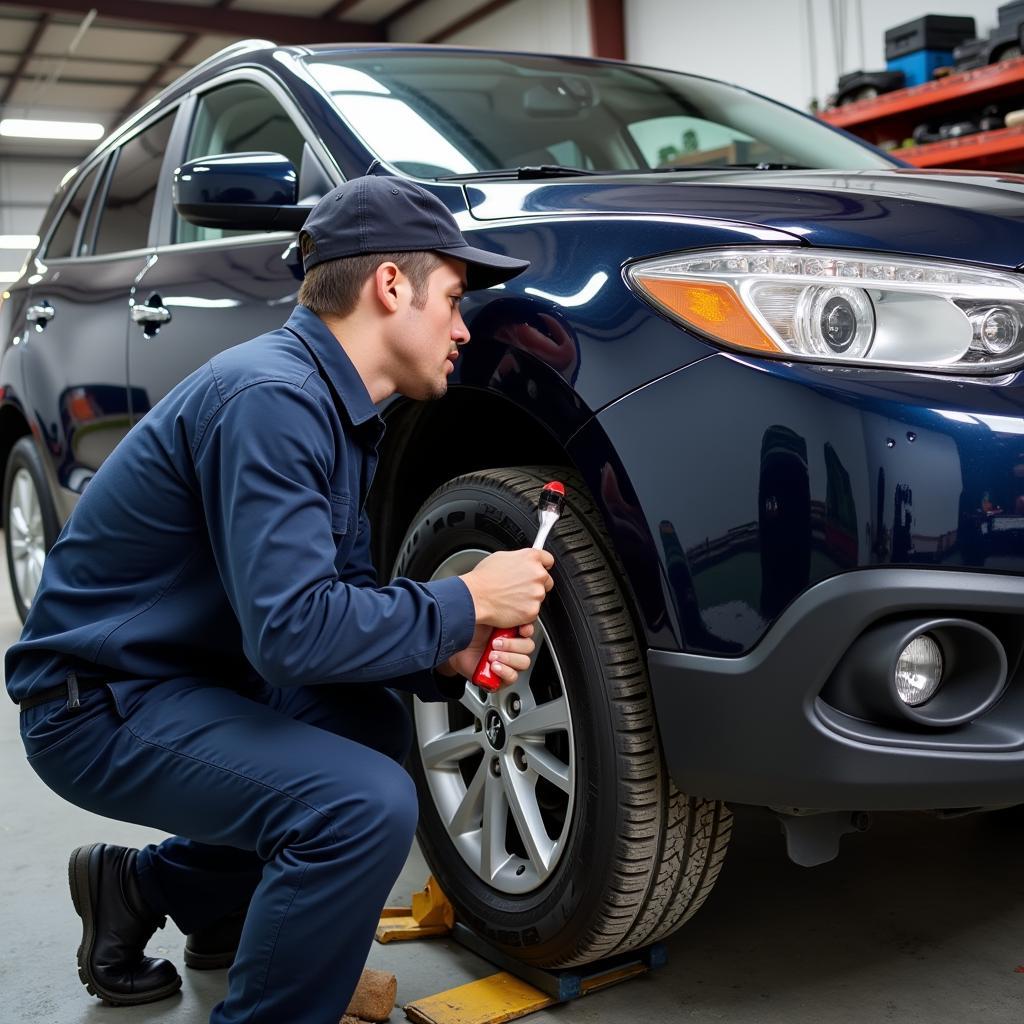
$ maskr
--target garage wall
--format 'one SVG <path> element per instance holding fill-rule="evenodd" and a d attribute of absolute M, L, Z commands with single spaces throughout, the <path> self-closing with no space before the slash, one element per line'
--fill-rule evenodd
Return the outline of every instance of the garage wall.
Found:
<path fill-rule="evenodd" d="M 516 0 L 443 41 L 447 44 L 582 55 L 590 55 L 589 17 L 587 0 Z M 390 26 L 389 34 L 392 39 L 422 39 L 441 26 L 452 24 L 480 4 L 475 0 L 432 0 Z"/>
<path fill-rule="evenodd" d="M 37 234 L 42 218 L 63 176 L 74 163 L 73 159 L 51 159 L 8 156 L 0 160 L 0 234 Z M 3 275 L 18 271 L 24 262 L 26 252 L 0 249 L 0 289 L 4 280 Z"/>
<path fill-rule="evenodd" d="M 836 4 L 826 0 L 719 0 L 624 0 L 626 59 L 710 76 L 743 85 L 806 111 L 813 97 L 822 102 L 834 89 L 839 73 L 861 69 L 877 70 L 885 67 L 883 31 L 928 13 L 974 16 L 979 34 L 984 36 L 997 24 L 997 3 L 986 0 L 856 0 Z M 834 7 L 844 12 L 845 18 L 834 26 L 830 14 Z"/>

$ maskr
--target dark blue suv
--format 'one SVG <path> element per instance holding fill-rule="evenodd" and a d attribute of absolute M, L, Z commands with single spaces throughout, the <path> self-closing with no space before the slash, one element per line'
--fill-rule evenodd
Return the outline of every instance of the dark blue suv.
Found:
<path fill-rule="evenodd" d="M 0 455 L 4 464 L 3 523 L 16 603 L 26 613 L 46 551 L 105 455 L 174 384 L 218 351 L 282 324 L 301 280 L 295 235 L 313 201 L 338 181 L 367 172 L 412 176 L 439 195 L 473 243 L 532 261 L 524 275 L 465 301 L 472 337 L 440 403 L 391 402 L 370 507 L 378 567 L 422 579 L 466 571 L 489 550 L 530 542 L 539 487 L 554 476 L 567 482 L 570 505 L 552 540 L 557 587 L 543 609 L 538 657 L 516 686 L 485 697 L 471 685 L 459 703 L 417 706 L 412 772 L 422 793 L 420 839 L 428 861 L 464 922 L 534 965 L 570 965 L 641 946 L 670 934 L 698 908 L 716 880 L 731 830 L 726 800 L 774 808 L 798 863 L 821 863 L 874 811 L 980 809 L 1024 803 L 1024 382 L 1024 177 L 912 170 L 856 140 L 764 98 L 714 81 L 616 62 L 429 47 L 289 47 L 251 41 L 231 48 L 184 76 L 111 136 L 64 181 L 41 230 L 41 244 L 0 307 Z"/>

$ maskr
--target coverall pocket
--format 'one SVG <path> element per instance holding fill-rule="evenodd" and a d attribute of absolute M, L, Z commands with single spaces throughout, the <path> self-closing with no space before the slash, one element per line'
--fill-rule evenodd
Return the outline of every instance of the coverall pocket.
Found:
<path fill-rule="evenodd" d="M 331 510 L 331 530 L 334 535 L 344 535 L 348 533 L 350 527 L 351 507 L 350 495 L 332 492 L 330 496 Z"/>
<path fill-rule="evenodd" d="M 90 726 L 95 720 L 108 715 L 116 722 L 116 711 L 113 697 L 107 686 L 82 694 L 80 709 L 71 710 L 64 701 L 40 705 L 21 714 L 20 730 L 28 761 L 49 753 L 71 736 Z"/>

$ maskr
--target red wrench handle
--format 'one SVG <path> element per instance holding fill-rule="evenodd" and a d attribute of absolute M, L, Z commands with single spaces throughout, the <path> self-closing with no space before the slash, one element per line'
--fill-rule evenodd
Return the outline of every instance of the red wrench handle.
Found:
<path fill-rule="evenodd" d="M 474 672 L 472 679 L 473 683 L 482 688 L 489 691 L 498 691 L 502 681 L 492 672 L 490 659 L 495 639 L 502 638 L 513 638 L 519 635 L 519 628 L 496 628 L 492 632 L 484 652 Z"/>
<path fill-rule="evenodd" d="M 540 527 L 532 547 L 538 550 L 542 548 L 550 530 L 559 517 L 564 507 L 565 489 L 561 482 L 551 481 L 542 489 L 538 503 L 538 512 Z M 493 673 L 490 660 L 493 650 L 494 641 L 499 638 L 513 638 L 519 635 L 519 627 L 513 628 L 497 628 L 492 631 L 484 652 L 476 667 L 472 679 L 473 683 L 487 691 L 497 691 L 501 685 L 501 680 Z"/>

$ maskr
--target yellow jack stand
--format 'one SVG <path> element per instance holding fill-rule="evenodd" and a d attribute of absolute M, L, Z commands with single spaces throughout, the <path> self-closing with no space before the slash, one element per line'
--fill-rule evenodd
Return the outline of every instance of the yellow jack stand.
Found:
<path fill-rule="evenodd" d="M 577 968 L 550 971 L 529 966 L 493 947 L 463 925 L 454 922 L 454 911 L 432 875 L 422 892 L 414 894 L 411 908 L 385 908 L 376 934 L 378 942 L 386 942 L 449 934 L 462 945 L 503 969 L 498 973 L 408 1004 L 404 1007 L 407 1018 L 415 1024 L 504 1024 L 550 1006 L 575 999 L 644 973 L 667 962 L 666 946 L 659 944 Z"/>
<path fill-rule="evenodd" d="M 401 941 L 449 934 L 454 924 L 454 910 L 434 878 L 430 876 L 423 891 L 413 894 L 411 908 L 384 908 L 375 935 L 377 941 L 384 944 L 394 941 Z"/>

